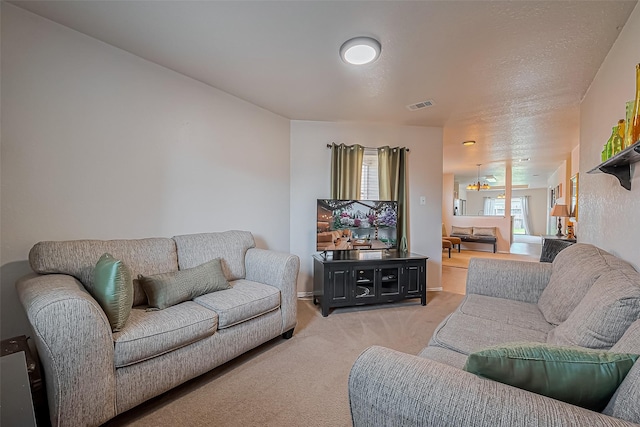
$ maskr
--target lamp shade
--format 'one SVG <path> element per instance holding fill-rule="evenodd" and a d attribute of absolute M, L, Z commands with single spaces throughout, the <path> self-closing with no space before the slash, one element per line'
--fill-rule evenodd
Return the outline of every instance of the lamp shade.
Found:
<path fill-rule="evenodd" d="M 551 211 L 550 216 L 557 217 L 569 217 L 570 215 L 568 210 L 567 205 L 561 204 L 558 204 L 554 205 Z"/>

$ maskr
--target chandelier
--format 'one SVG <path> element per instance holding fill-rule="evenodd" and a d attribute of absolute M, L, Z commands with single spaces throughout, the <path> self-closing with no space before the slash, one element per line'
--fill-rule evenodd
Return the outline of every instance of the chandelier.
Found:
<path fill-rule="evenodd" d="M 478 180 L 476 183 L 470 184 L 465 188 L 468 190 L 472 190 L 477 191 L 484 190 L 488 190 L 491 188 L 489 184 L 485 182 L 486 183 L 481 183 L 479 177 L 479 169 L 481 165 L 482 164 L 477 164 L 478 170 Z"/>

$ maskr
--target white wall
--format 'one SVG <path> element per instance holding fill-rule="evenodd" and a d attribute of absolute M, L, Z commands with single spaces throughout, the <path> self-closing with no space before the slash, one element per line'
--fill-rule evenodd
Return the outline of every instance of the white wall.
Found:
<path fill-rule="evenodd" d="M 557 189 L 558 185 L 562 185 L 562 197 L 556 197 L 555 204 L 566 204 L 569 209 L 570 203 L 569 194 L 566 192 L 571 190 L 568 186 L 567 174 L 568 174 L 567 170 L 570 170 L 570 165 L 568 169 L 567 161 L 565 159 L 552 175 L 548 178 L 548 187 L 547 191 L 549 195 L 550 189 Z M 548 220 L 547 221 L 548 226 L 547 234 L 554 235 L 557 233 L 558 218 L 547 215 Z M 566 230 L 567 218 L 562 218 L 563 234 Z M 548 214 L 550 214 L 551 206 L 549 206 Z"/>
<path fill-rule="evenodd" d="M 427 283 L 430 289 L 441 288 L 441 215 L 442 193 L 442 128 L 437 128 L 348 123 L 302 121 L 291 121 L 291 251 L 301 258 L 301 269 L 298 281 L 298 290 L 302 293 L 311 292 L 313 287 L 312 260 L 316 245 L 316 199 L 330 197 L 330 150 L 325 146 L 329 143 L 361 144 L 367 147 L 393 146 L 404 146 L 410 149 L 408 157 L 409 192 L 409 228 L 410 250 L 429 257 Z M 419 196 L 426 196 L 427 205 L 419 205 Z"/>
<path fill-rule="evenodd" d="M 587 174 L 586 172 L 599 164 L 601 150 L 617 120 L 625 117 L 625 103 L 635 97 L 635 66 L 640 60 L 640 6 L 636 6 L 598 72 L 581 104 L 579 200 L 579 223 L 578 241 L 592 243 L 631 262 L 636 268 L 640 270 L 640 252 L 638 248 L 640 238 L 640 163 L 636 163 L 632 170 L 631 192 L 622 188 L 614 176 L 603 174 Z"/>
<path fill-rule="evenodd" d="M 13 286 L 16 278 L 30 271 L 26 260 L 33 243 L 43 240 L 136 238 L 239 229 L 253 231 L 259 246 L 289 251 L 289 121 L 218 90 L 18 8 L 2 2 L 2 101 L 1 194 L 2 338 L 29 332 Z"/>
<path fill-rule="evenodd" d="M 512 198 L 526 196 L 530 196 L 530 219 L 532 228 L 531 235 L 542 235 L 546 234 L 547 205 L 547 190 L 543 188 L 535 189 L 512 189 Z M 443 174 L 443 210 L 442 215 L 447 231 L 451 231 L 451 221 L 456 221 L 456 226 L 458 219 L 452 220 L 451 207 L 453 200 L 453 193 L 447 190 L 453 181 L 453 174 Z M 505 190 L 484 190 L 479 193 L 473 192 L 467 192 L 467 203 L 470 205 L 475 202 L 482 209 L 485 197 L 496 197 L 498 194 L 505 193 Z M 469 210 L 469 216 L 478 216 L 473 215 L 474 210 Z M 473 247 L 481 248 L 482 246 L 477 245 Z M 474 202 L 474 198 L 479 199 Z"/>
<path fill-rule="evenodd" d="M 580 146 L 578 145 L 572 150 L 571 155 L 571 170 L 570 175 L 571 177 L 575 176 L 576 173 L 579 173 L 580 161 Z"/>

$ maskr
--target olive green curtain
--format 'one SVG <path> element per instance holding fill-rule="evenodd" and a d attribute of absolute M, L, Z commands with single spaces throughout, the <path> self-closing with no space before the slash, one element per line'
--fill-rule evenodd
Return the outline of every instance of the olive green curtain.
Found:
<path fill-rule="evenodd" d="M 338 199 L 359 199 L 360 195 L 362 175 L 362 165 L 364 153 L 364 147 L 357 145 L 346 146 L 345 144 L 336 145 L 334 142 L 331 147 L 331 198 Z"/>
<path fill-rule="evenodd" d="M 408 236 L 407 184 L 406 175 L 407 149 L 398 147 L 392 148 L 385 146 L 378 149 L 378 164 L 379 194 L 381 200 L 393 200 L 398 202 L 398 220 L 397 227 L 398 249 L 402 251 L 407 251 L 409 247 Z"/>

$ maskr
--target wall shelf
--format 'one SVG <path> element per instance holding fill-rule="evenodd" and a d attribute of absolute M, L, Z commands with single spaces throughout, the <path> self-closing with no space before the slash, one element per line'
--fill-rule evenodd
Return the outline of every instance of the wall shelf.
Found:
<path fill-rule="evenodd" d="M 619 180 L 621 186 L 628 190 L 631 190 L 631 169 L 630 165 L 640 161 L 640 140 L 629 147 L 587 172 L 589 174 L 601 172 L 613 175 Z"/>

